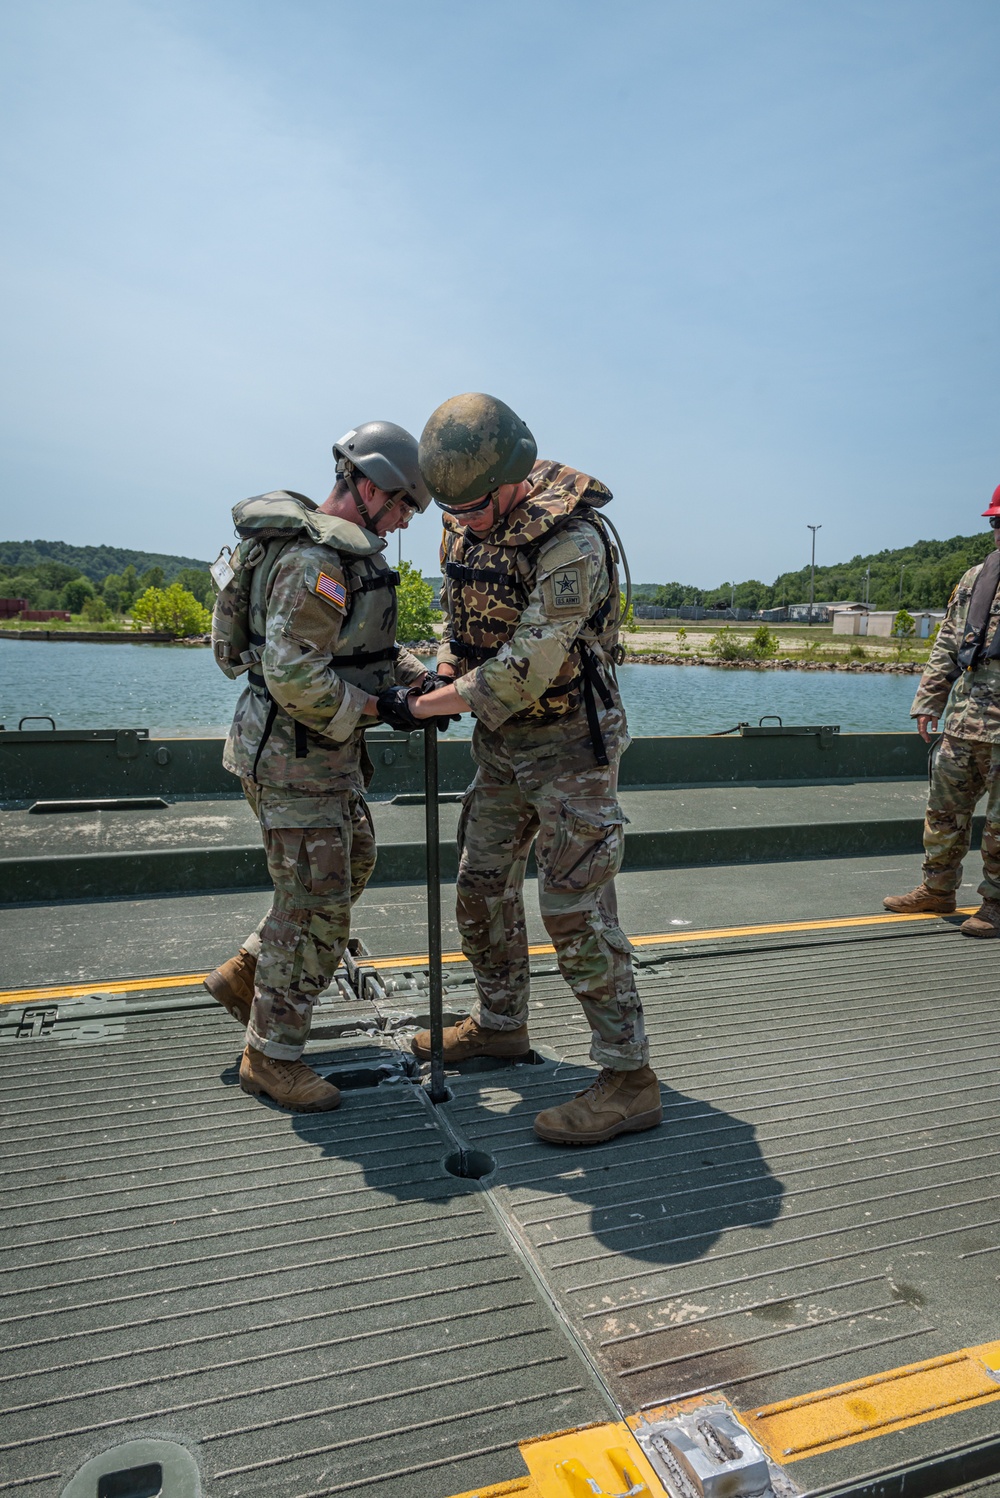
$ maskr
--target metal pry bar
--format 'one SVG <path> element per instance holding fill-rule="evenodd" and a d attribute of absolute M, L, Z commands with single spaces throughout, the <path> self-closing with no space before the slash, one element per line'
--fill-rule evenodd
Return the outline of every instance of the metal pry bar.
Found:
<path fill-rule="evenodd" d="M 438 746 L 436 721 L 430 718 L 424 728 L 424 761 L 429 981 L 429 1022 L 431 1055 L 430 1096 L 432 1103 L 439 1104 L 447 1100 L 448 1094 L 444 1079 L 443 1028 L 442 941 L 441 916 L 438 791 Z"/>

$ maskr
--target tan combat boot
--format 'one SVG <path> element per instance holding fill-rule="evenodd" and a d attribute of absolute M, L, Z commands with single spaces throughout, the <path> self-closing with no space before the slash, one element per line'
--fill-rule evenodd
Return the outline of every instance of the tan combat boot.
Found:
<path fill-rule="evenodd" d="M 1000 901 L 986 897 L 976 913 L 968 918 L 961 924 L 960 929 L 966 935 L 982 938 L 991 938 L 1000 937 Z"/>
<path fill-rule="evenodd" d="M 533 1122 L 536 1136 L 549 1142 L 564 1144 L 587 1144 L 604 1142 L 626 1132 L 636 1132 L 655 1127 L 662 1122 L 663 1113 L 658 1080 L 648 1065 L 637 1070 L 623 1071 L 604 1068 L 592 1084 L 568 1103 L 542 1111 Z"/>
<path fill-rule="evenodd" d="M 884 897 L 883 904 L 887 910 L 900 914 L 929 913 L 950 914 L 956 910 L 956 897 L 954 892 L 940 892 L 929 889 L 923 882 L 913 890 L 904 895 Z"/>
<path fill-rule="evenodd" d="M 452 1064 L 477 1056 L 490 1056 L 502 1058 L 513 1058 L 526 1055 L 530 1049 L 527 1025 L 523 1025 L 515 1030 L 496 1030 L 483 1028 L 469 1015 L 456 1025 L 443 1029 L 445 1064 Z M 412 1052 L 420 1060 L 429 1061 L 431 1057 L 429 1029 L 417 1033 L 411 1043 Z"/>
<path fill-rule="evenodd" d="M 255 988 L 255 972 L 258 959 L 241 947 L 238 954 L 204 977 L 203 985 L 217 1002 L 236 1020 L 244 1027 L 249 1023 Z"/>
<path fill-rule="evenodd" d="M 240 1085 L 243 1091 L 253 1096 L 266 1096 L 281 1107 L 294 1112 L 330 1111 L 340 1106 L 341 1095 L 336 1086 L 324 1080 L 301 1060 L 291 1061 L 273 1058 L 247 1045 L 240 1066 Z"/>

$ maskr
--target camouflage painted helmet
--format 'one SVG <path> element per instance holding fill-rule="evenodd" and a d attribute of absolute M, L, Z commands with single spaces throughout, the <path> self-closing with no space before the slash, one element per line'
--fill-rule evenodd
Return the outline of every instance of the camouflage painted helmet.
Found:
<path fill-rule="evenodd" d="M 437 408 L 426 424 L 419 443 L 419 467 L 433 499 L 442 506 L 462 505 L 477 500 L 503 485 L 520 483 L 529 473 L 538 455 L 535 440 L 525 423 L 504 402 L 482 393 L 469 393 L 450 398 Z"/>
<path fill-rule="evenodd" d="M 430 505 L 430 497 L 420 471 L 416 437 L 401 427 L 388 421 L 372 421 L 349 431 L 333 445 L 333 453 L 337 461 L 337 474 L 341 474 L 347 462 L 384 492 L 406 491 L 408 503 L 422 513 Z"/>

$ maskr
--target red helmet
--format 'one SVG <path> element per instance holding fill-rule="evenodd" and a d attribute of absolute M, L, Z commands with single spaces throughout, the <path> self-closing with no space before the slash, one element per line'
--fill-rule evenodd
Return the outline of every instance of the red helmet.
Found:
<path fill-rule="evenodd" d="M 987 510 L 983 512 L 984 517 L 991 517 L 1000 516 L 1000 485 L 994 490 L 990 504 Z"/>

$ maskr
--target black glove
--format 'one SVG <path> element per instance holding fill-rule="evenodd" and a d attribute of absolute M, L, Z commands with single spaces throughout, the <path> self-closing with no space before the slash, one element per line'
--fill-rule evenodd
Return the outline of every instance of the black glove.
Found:
<path fill-rule="evenodd" d="M 424 695 L 437 689 L 454 685 L 454 678 L 445 676 L 433 670 L 428 670 L 427 674 L 421 683 L 419 689 L 419 695 Z M 461 714 L 437 715 L 434 719 L 439 731 L 445 732 L 451 722 L 461 722 Z"/>
<path fill-rule="evenodd" d="M 393 685 L 382 690 L 377 697 L 377 713 L 379 720 L 396 730 L 409 733 L 423 728 L 426 720 L 418 720 L 412 713 L 409 700 L 412 695 L 419 695 L 415 687 L 400 685 Z"/>

